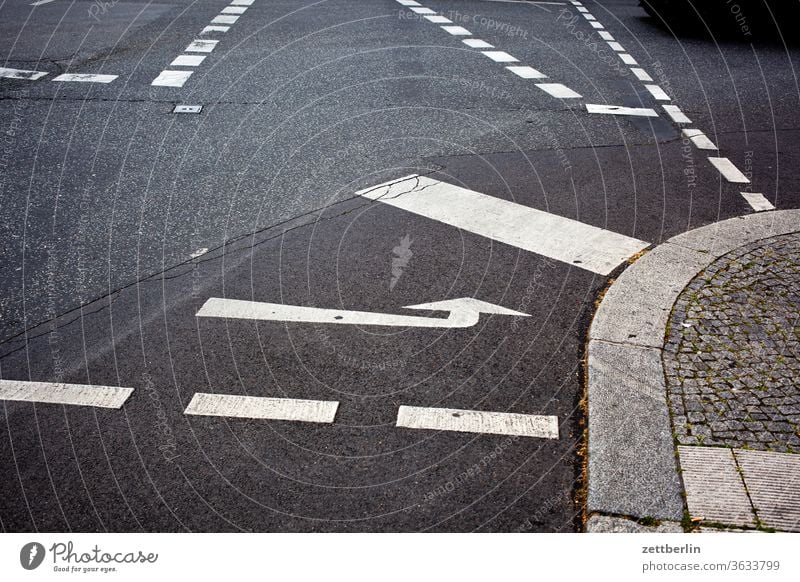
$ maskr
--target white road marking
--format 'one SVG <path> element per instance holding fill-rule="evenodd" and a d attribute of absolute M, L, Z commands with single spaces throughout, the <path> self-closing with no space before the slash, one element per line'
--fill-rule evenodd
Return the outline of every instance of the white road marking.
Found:
<path fill-rule="evenodd" d="M 212 26 L 207 26 L 202 30 L 200 34 L 207 34 L 213 32 L 227 32 L 230 28 L 229 26 L 225 26 L 211 25 Z"/>
<path fill-rule="evenodd" d="M 451 20 L 443 16 L 439 15 L 427 15 L 423 17 L 432 23 L 439 24 L 452 24 Z"/>
<path fill-rule="evenodd" d="M 422 176 L 413 175 L 357 192 L 361 196 L 375 200 L 511 246 L 532 252 L 600 274 L 606 275 L 627 259 L 648 246 L 646 242 L 563 217 Z"/>
<path fill-rule="evenodd" d="M 222 9 L 221 14 L 242 14 L 247 11 L 248 8 L 244 6 L 229 6 Z"/>
<path fill-rule="evenodd" d="M 709 157 L 708 159 L 726 180 L 732 183 L 750 183 L 750 181 L 727 157 Z"/>
<path fill-rule="evenodd" d="M 414 0 L 395 0 L 399 3 L 404 6 L 420 6 L 420 4 Z"/>
<path fill-rule="evenodd" d="M 621 115 L 652 117 L 658 117 L 657 111 L 649 108 L 635 108 L 622 106 L 598 104 L 586 104 L 586 106 L 588 113 L 602 114 Z"/>
<path fill-rule="evenodd" d="M 553 439 L 558 439 L 558 420 L 556 416 L 545 416 L 498 412 L 489 412 L 470 410 L 405 406 L 400 406 L 395 426 L 405 428 L 506 435 Z"/>
<path fill-rule="evenodd" d="M 618 53 L 618 55 L 625 64 L 632 65 L 636 65 L 638 64 L 636 60 L 629 54 L 625 53 Z"/>
<path fill-rule="evenodd" d="M 208 299 L 197 313 L 196 317 L 204 317 L 302 323 L 316 323 L 346 325 L 398 327 L 442 328 L 462 328 L 471 327 L 478 323 L 481 313 L 528 317 L 526 314 L 472 298 L 461 298 L 407 306 L 404 309 L 450 312 L 448 318 L 392 314 L 311 307 L 211 297 Z"/>
<path fill-rule="evenodd" d="M 217 40 L 194 40 L 185 50 L 185 52 L 193 52 L 208 53 L 212 52 L 215 48 L 219 41 Z"/>
<path fill-rule="evenodd" d="M 196 393 L 185 410 L 183 414 L 193 415 L 278 420 L 325 423 L 333 423 L 339 402 L 335 401 L 324 401 L 283 398 L 274 398 L 231 395 L 200 393 Z"/>
<path fill-rule="evenodd" d="M 192 258 L 197 258 L 207 253 L 208 252 L 208 248 L 203 247 L 205 248 L 200 248 L 190 254 L 191 259 Z"/>
<path fill-rule="evenodd" d="M 547 76 L 535 69 L 529 66 L 506 66 L 508 70 L 524 79 L 531 79 L 546 78 Z"/>
<path fill-rule="evenodd" d="M 598 33 L 600 37 L 604 40 L 608 41 L 612 41 L 616 40 L 614 38 L 609 32 L 605 31 L 599 31 Z"/>
<path fill-rule="evenodd" d="M 38 382 L 7 380 L 0 380 L 0 400 L 23 401 L 42 403 L 100 407 L 120 409 L 134 389 L 126 387 Z"/>
<path fill-rule="evenodd" d="M 640 81 L 651 82 L 653 81 L 652 77 L 642 68 L 637 68 L 633 67 L 630 69 L 634 74 Z"/>
<path fill-rule="evenodd" d="M 536 84 L 536 86 L 554 97 L 561 98 L 580 98 L 581 95 L 562 84 L 558 83 L 539 83 L 541 84 Z"/>
<path fill-rule="evenodd" d="M 441 26 L 441 28 L 447 32 L 452 35 L 461 36 L 468 36 L 472 34 L 470 31 L 460 26 Z"/>
<path fill-rule="evenodd" d="M 15 69 L 0 67 L 0 78 L 18 79 L 37 80 L 47 75 L 49 73 L 45 72 Z"/>
<path fill-rule="evenodd" d="M 653 84 L 646 84 L 645 86 L 646 88 L 656 100 L 667 101 L 671 100 L 668 94 L 661 89 L 660 86 Z"/>
<path fill-rule="evenodd" d="M 620 52 L 624 52 L 625 50 L 620 43 L 619 43 L 615 41 L 608 41 L 607 43 L 612 50 Z"/>
<path fill-rule="evenodd" d="M 188 66 L 193 67 L 198 66 L 205 60 L 206 56 L 204 55 L 180 55 L 173 60 L 170 66 Z"/>
<path fill-rule="evenodd" d="M 89 74 L 61 74 L 52 79 L 52 81 L 67 82 L 91 82 L 107 84 L 115 80 L 119 75 Z"/>
<path fill-rule="evenodd" d="M 254 2 L 256 0 L 233 0 L 230 5 L 237 6 L 251 6 Z"/>
<path fill-rule="evenodd" d="M 212 24 L 234 24 L 238 20 L 239 16 L 233 15 L 216 15 L 211 21 Z"/>
<path fill-rule="evenodd" d="M 775 209 L 774 205 L 767 200 L 761 193 L 747 192 L 741 192 L 741 194 L 753 209 L 758 212 L 763 211 L 773 210 Z"/>
<path fill-rule="evenodd" d="M 577 8 L 578 11 L 583 13 L 587 13 L 588 11 L 588 9 L 582 6 L 581 6 Z"/>
<path fill-rule="evenodd" d="M 50 3 L 56 0 L 37 0 L 37 1 L 30 4 L 30 6 L 38 6 Z"/>
<path fill-rule="evenodd" d="M 663 107 L 672 120 L 676 123 L 691 123 L 691 121 L 682 111 L 678 106 L 665 104 Z"/>
<path fill-rule="evenodd" d="M 182 87 L 187 80 L 192 75 L 192 71 L 175 71 L 163 70 L 156 79 L 152 81 L 151 85 L 158 86 Z"/>
<path fill-rule="evenodd" d="M 409 9 L 418 14 L 436 14 L 435 11 L 429 8 L 425 7 L 409 7 L 411 8 Z"/>
<path fill-rule="evenodd" d="M 518 59 L 507 53 L 503 51 L 483 51 L 482 54 L 494 61 L 502 63 L 505 62 L 518 62 Z"/>
<path fill-rule="evenodd" d="M 494 48 L 494 46 L 484 40 L 471 38 L 462 40 L 463 43 L 472 48 Z"/>
<path fill-rule="evenodd" d="M 589 13 L 587 12 L 582 14 L 586 20 L 591 21 L 596 21 L 596 18 L 592 15 Z"/>
<path fill-rule="evenodd" d="M 589 23 L 593 28 L 598 29 L 604 29 L 604 27 L 603 25 L 596 21 L 590 21 Z"/>
<path fill-rule="evenodd" d="M 715 150 L 719 149 L 715 145 L 701 130 L 695 129 L 683 129 L 682 132 L 683 137 L 690 140 L 697 148 L 704 150 Z"/>

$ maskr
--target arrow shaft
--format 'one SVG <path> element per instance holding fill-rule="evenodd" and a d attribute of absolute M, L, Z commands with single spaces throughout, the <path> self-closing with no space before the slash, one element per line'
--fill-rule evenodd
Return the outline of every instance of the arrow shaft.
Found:
<path fill-rule="evenodd" d="M 241 319 L 288 322 L 323 323 L 327 324 L 438 328 L 462 328 L 474 326 L 479 320 L 479 313 L 472 311 L 450 312 L 449 318 L 437 318 L 318 308 L 218 298 L 210 298 L 197 313 L 197 317 L 219 317 Z"/>

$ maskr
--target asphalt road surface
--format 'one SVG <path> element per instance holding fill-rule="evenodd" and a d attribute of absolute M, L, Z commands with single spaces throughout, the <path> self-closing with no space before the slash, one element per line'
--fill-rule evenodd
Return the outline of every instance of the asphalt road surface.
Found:
<path fill-rule="evenodd" d="M 2 246 L 0 374 L 3 426 L 0 436 L 0 528 L 5 531 L 573 531 L 581 529 L 584 341 L 595 303 L 607 282 L 641 251 L 689 229 L 765 209 L 799 207 L 800 128 L 799 47 L 778 31 L 748 30 L 726 4 L 719 15 L 732 32 L 674 31 L 630 0 L 576 3 L 497 0 L 295 0 L 131 1 L 7 0 L 0 5 L 0 222 Z M 183 105 L 203 107 L 199 113 L 175 113 Z"/>

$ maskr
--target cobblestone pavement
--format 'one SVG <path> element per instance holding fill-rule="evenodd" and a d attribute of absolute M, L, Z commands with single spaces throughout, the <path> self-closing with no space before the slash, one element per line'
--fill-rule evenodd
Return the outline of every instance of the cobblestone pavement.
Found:
<path fill-rule="evenodd" d="M 681 445 L 716 445 L 782 452 L 800 452 L 800 232 L 761 240 L 740 248 L 720 258 L 699 274 L 680 295 L 673 309 L 663 356 L 674 430 Z"/>

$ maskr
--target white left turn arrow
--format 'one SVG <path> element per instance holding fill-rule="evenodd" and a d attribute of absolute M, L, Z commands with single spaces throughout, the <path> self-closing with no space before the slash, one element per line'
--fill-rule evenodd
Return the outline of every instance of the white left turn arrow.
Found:
<path fill-rule="evenodd" d="M 527 317 L 530 315 L 471 298 L 462 298 L 409 306 L 403 308 L 412 309 L 450 312 L 448 318 L 440 318 L 330 309 L 218 298 L 209 298 L 197 313 L 196 317 L 216 317 L 286 322 L 324 323 L 337 324 L 439 328 L 464 328 L 474 326 L 479 320 L 481 313 Z"/>

